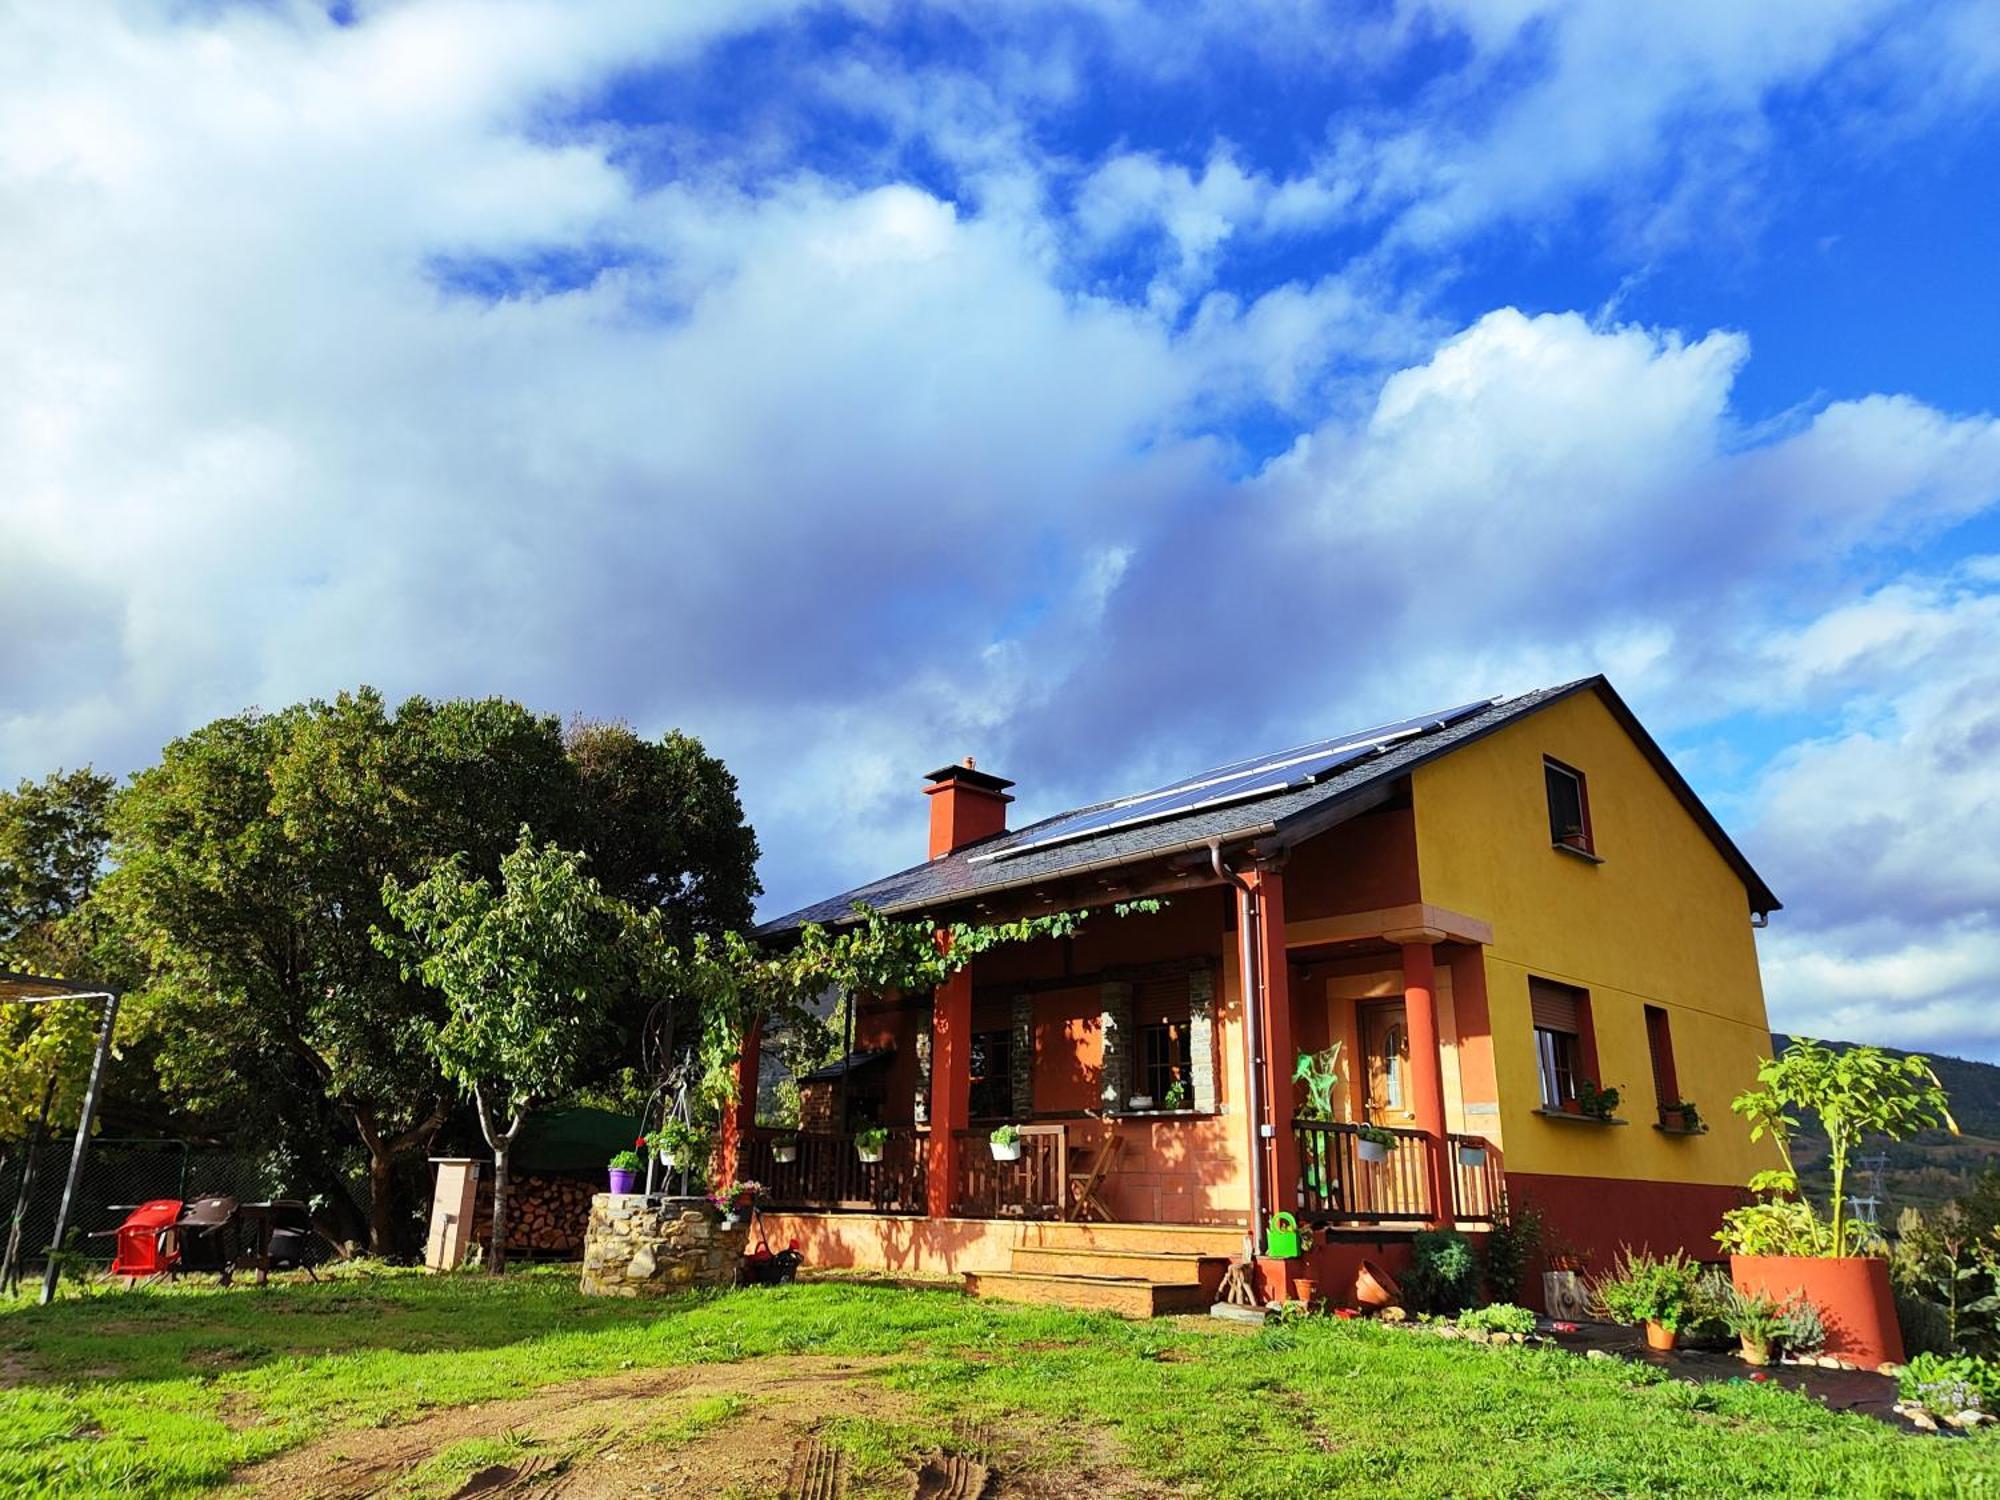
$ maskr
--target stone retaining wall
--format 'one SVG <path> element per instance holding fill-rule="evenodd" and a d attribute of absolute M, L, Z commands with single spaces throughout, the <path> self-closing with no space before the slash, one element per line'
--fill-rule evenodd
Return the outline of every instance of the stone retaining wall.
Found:
<path fill-rule="evenodd" d="M 586 1294 L 635 1297 L 666 1295 L 692 1286 L 732 1286 L 748 1235 L 747 1222 L 730 1229 L 722 1229 L 718 1214 L 706 1198 L 649 1198 L 644 1194 L 598 1194 L 593 1197 L 585 1240 L 581 1290 Z"/>

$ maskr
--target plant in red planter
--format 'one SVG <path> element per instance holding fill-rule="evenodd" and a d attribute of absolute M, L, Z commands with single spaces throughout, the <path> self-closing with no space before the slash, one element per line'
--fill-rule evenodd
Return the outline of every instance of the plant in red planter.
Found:
<path fill-rule="evenodd" d="M 1886 1260 L 1872 1228 L 1846 1217 L 1845 1179 L 1854 1152 L 1870 1135 L 1898 1141 L 1927 1128 L 1957 1129 L 1944 1092 L 1926 1058 L 1892 1056 L 1875 1047 L 1857 1046 L 1838 1051 L 1803 1038 L 1759 1067 L 1759 1086 L 1733 1100 L 1732 1110 L 1750 1123 L 1753 1141 L 1769 1135 L 1780 1151 L 1782 1168 L 1757 1174 L 1749 1185 L 1760 1199 L 1725 1215 L 1717 1240 L 1731 1255 L 1732 1281 L 1741 1292 L 1783 1303 L 1807 1299 L 1823 1312 L 1829 1354 L 1868 1367 L 1904 1359 Z M 1791 1145 L 1800 1110 L 1815 1113 L 1828 1140 L 1832 1181 L 1828 1218 L 1801 1198 Z"/>

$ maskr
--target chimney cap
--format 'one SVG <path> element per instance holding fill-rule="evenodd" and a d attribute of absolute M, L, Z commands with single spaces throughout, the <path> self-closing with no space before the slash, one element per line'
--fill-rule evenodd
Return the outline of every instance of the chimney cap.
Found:
<path fill-rule="evenodd" d="M 924 779 L 942 787 L 956 784 L 987 791 L 1000 792 L 1014 785 L 1013 781 L 976 769 L 969 755 L 962 764 L 948 765 L 926 774 Z"/>

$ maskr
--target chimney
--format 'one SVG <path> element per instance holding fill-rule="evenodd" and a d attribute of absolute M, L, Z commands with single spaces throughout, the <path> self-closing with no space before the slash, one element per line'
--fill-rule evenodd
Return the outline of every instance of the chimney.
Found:
<path fill-rule="evenodd" d="M 928 858 L 933 859 L 1006 830 L 1006 805 L 1013 800 L 1004 791 L 1015 783 L 976 769 L 972 756 L 966 757 L 962 765 L 949 765 L 926 775 L 926 795 L 931 798 Z"/>

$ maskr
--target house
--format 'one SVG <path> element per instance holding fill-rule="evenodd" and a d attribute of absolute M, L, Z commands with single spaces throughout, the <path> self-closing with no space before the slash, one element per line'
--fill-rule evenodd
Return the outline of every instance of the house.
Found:
<path fill-rule="evenodd" d="M 1227 765 L 1168 787 L 1008 829 L 1009 782 L 968 762 L 930 773 L 930 855 L 924 862 L 765 924 L 764 940 L 850 919 L 856 902 L 905 919 L 975 922 L 1160 897 L 1157 913 L 1095 916 L 1075 935 L 992 950 L 932 994 L 860 996 L 848 1056 L 800 1084 L 807 1107 L 794 1161 L 778 1162 L 745 1104 L 727 1132 L 735 1170 L 770 1185 L 772 1240 L 798 1238 L 813 1262 L 965 1274 L 978 1290 L 1143 1310 L 1205 1302 L 1228 1259 L 1265 1248 L 1261 1228 L 1282 1211 L 1314 1230 L 1314 1248 L 1257 1264 L 1267 1295 L 1307 1275 L 1341 1299 L 1363 1257 L 1394 1271 L 1419 1229 L 1450 1224 L 1480 1234 L 1508 1204 L 1533 1203 L 1547 1219 L 1549 1243 L 1605 1262 L 1625 1243 L 1713 1258 L 1712 1232 L 1765 1159 L 1729 1108 L 1770 1046 L 1753 934 L 1780 902 L 1602 676 Z M 1298 1056 L 1338 1048 L 1331 1118 L 1313 1118 L 1293 1071 Z M 1022 1127 L 1022 1160 L 994 1162 L 988 1132 L 1006 1121 Z M 867 1124 L 889 1132 L 881 1162 L 861 1163 L 850 1137 Z M 1362 1134 L 1364 1125 L 1389 1132 L 1384 1161 Z M 755 1039 L 740 1066 L 755 1079 Z"/>

